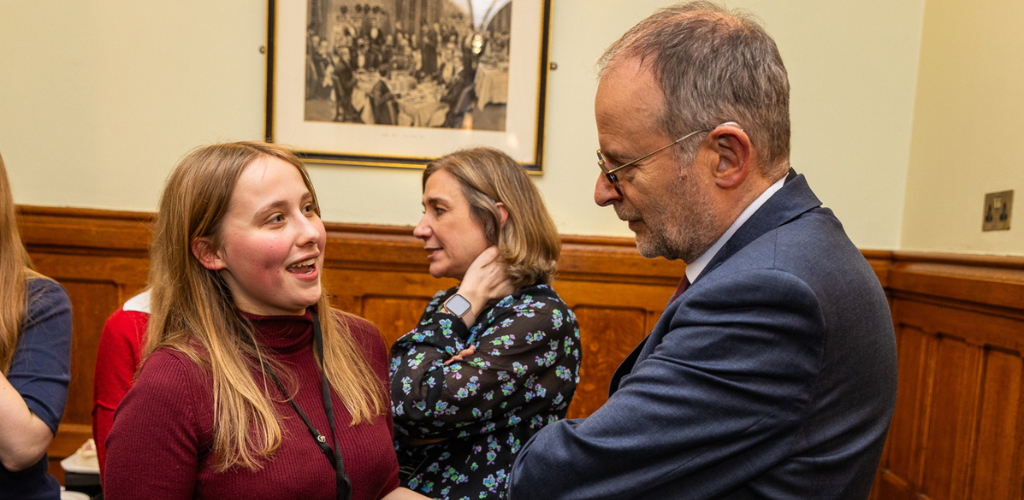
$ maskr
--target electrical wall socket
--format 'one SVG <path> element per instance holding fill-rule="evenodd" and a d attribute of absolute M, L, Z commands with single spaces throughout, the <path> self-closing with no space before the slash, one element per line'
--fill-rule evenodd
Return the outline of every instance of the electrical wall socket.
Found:
<path fill-rule="evenodd" d="M 994 193 L 989 193 L 985 195 L 985 202 L 983 216 L 982 231 L 1005 230 L 1010 230 L 1010 225 L 1013 196 L 1013 190 Z"/>

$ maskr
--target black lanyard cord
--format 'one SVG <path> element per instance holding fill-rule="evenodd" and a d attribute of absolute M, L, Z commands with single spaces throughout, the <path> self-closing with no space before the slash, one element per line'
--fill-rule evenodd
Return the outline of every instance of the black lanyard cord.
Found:
<path fill-rule="evenodd" d="M 325 436 L 313 427 L 305 412 L 291 398 L 269 363 L 263 363 L 264 370 L 270 375 L 285 397 L 301 418 L 320 449 L 329 460 L 336 472 L 337 496 L 338 500 L 350 500 L 352 488 L 350 480 L 345 471 L 342 457 L 340 451 L 334 420 L 333 404 L 324 368 L 323 340 L 320 322 L 316 310 L 312 314 L 315 347 L 320 361 L 322 397 L 325 411 L 333 438 L 333 450 L 327 442 Z"/>

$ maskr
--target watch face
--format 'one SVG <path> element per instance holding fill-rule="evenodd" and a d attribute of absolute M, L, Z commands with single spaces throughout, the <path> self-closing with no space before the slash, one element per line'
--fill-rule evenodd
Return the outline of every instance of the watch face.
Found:
<path fill-rule="evenodd" d="M 445 307 L 455 315 L 461 317 L 470 310 L 471 306 L 469 301 L 460 295 L 456 294 L 451 297 L 445 304 Z"/>

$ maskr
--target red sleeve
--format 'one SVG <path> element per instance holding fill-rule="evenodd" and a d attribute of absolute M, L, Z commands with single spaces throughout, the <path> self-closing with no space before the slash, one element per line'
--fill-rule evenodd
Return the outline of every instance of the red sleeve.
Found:
<path fill-rule="evenodd" d="M 106 451 L 105 441 L 112 424 L 115 410 L 132 385 L 140 359 L 142 342 L 148 320 L 148 314 L 135 311 L 126 311 L 122 309 L 118 309 L 106 322 L 99 341 L 94 381 L 94 403 L 92 412 L 93 432 L 101 474 L 101 481 L 104 470 Z"/>
<path fill-rule="evenodd" d="M 136 383 L 116 410 L 113 425 L 107 440 L 107 464 L 103 485 L 104 495 L 108 498 L 156 498 L 172 500 L 193 498 L 198 477 L 201 443 L 209 441 L 209 430 L 201 427 L 197 407 L 206 404 L 204 399 L 210 399 L 208 379 L 185 355 L 161 348 L 148 357 L 140 372 Z"/>

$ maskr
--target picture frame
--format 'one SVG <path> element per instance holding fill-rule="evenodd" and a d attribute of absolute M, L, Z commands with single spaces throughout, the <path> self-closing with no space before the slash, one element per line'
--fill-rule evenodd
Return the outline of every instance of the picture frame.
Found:
<path fill-rule="evenodd" d="M 352 166 L 422 168 L 431 160 L 463 147 L 490 146 L 505 152 L 531 173 L 542 174 L 551 0 L 308 0 L 290 1 L 268 0 L 265 140 L 290 146 L 303 161 Z"/>

